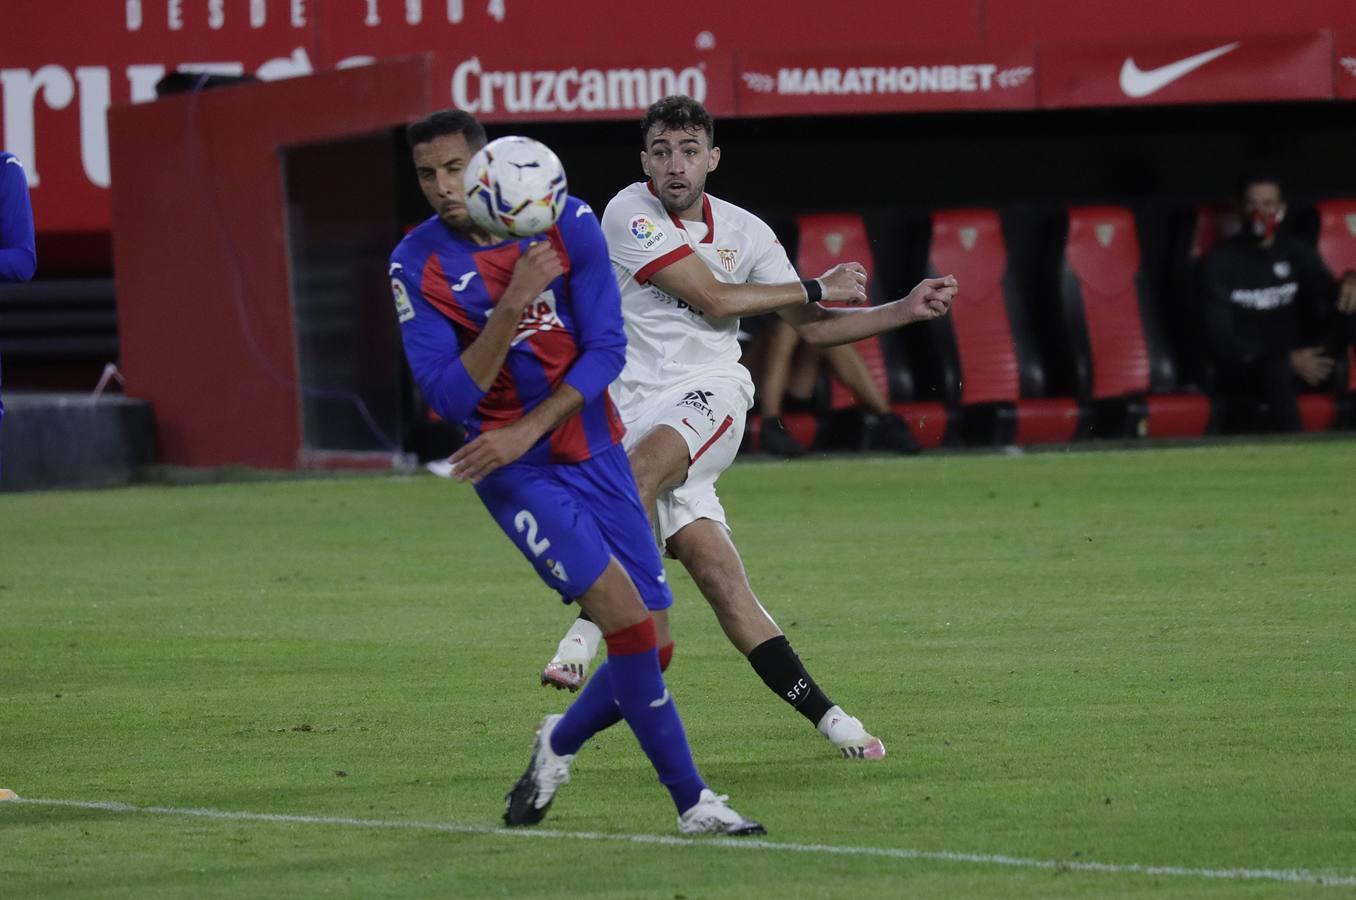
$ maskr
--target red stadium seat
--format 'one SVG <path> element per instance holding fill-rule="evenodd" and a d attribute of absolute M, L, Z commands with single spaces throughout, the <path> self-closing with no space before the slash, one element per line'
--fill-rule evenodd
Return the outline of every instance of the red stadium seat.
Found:
<path fill-rule="evenodd" d="M 906 422 L 919 444 L 925 448 L 934 448 L 941 445 L 950 433 L 952 418 L 945 404 L 938 402 L 921 402 L 914 399 L 912 375 L 903 359 L 887 359 L 887 351 L 900 356 L 898 346 L 887 348 L 884 335 L 861 340 L 854 344 L 875 383 L 898 416 Z M 864 222 L 857 214 L 838 213 L 809 215 L 798 218 L 800 239 L 797 263 L 803 277 L 815 277 L 838 263 L 857 261 L 864 265 L 870 277 L 874 272 L 874 260 Z M 857 399 L 850 389 L 835 377 L 830 377 L 830 405 L 835 411 L 857 406 Z"/>
<path fill-rule="evenodd" d="M 1356 271 L 1356 199 L 1342 199 L 1318 203 L 1320 222 L 1318 249 L 1330 271 L 1340 279 L 1347 271 Z M 1356 348 L 1348 348 L 1348 373 L 1346 391 L 1356 392 Z"/>
<path fill-rule="evenodd" d="M 1240 230 L 1242 223 L 1240 214 L 1235 206 L 1209 205 L 1199 205 L 1195 211 L 1195 219 L 1190 248 L 1190 256 L 1192 260 L 1202 258 L 1214 245 L 1233 236 Z"/>
<path fill-rule="evenodd" d="M 1302 429 L 1306 432 L 1316 432 L 1330 430 L 1337 422 L 1339 410 L 1333 396 L 1329 394 L 1302 393 L 1297 397 Z"/>
<path fill-rule="evenodd" d="M 1045 377 L 1025 329 L 1015 327 L 1013 311 L 1020 313 L 1020 303 L 1008 264 L 1008 256 L 999 216 L 991 209 L 941 211 L 933 215 L 929 265 L 932 274 L 956 274 L 963 290 L 949 317 L 950 343 L 954 345 L 956 378 L 969 434 L 988 442 L 1025 444 L 1064 443 L 1076 437 L 1082 416 L 1079 404 L 1073 397 L 1043 397 Z M 946 324 L 936 330 L 943 342 L 948 341 Z M 1018 334 L 1028 352 L 1019 355 Z M 950 357 L 949 347 L 942 352 Z"/>
<path fill-rule="evenodd" d="M 1079 372 L 1080 389 L 1095 407 L 1094 433 L 1103 436 L 1191 437 L 1206 433 L 1214 419 L 1211 401 L 1203 394 L 1179 390 L 1175 363 L 1168 355 L 1157 326 L 1147 284 L 1141 269 L 1141 253 L 1134 219 L 1129 210 L 1117 207 L 1084 207 L 1070 209 L 1060 289 L 1066 321 L 1073 336 Z"/>

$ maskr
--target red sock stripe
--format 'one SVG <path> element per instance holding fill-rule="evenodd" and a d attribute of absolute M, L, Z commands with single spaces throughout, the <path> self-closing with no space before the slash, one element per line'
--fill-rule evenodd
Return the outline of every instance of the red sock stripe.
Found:
<path fill-rule="evenodd" d="M 652 619 L 646 617 L 644 621 L 604 636 L 608 649 L 609 655 L 633 655 L 647 652 L 656 648 L 657 642 L 656 630 Z"/>
<path fill-rule="evenodd" d="M 658 649 L 661 672 L 666 671 L 671 661 L 675 647 L 675 642 L 671 642 Z"/>

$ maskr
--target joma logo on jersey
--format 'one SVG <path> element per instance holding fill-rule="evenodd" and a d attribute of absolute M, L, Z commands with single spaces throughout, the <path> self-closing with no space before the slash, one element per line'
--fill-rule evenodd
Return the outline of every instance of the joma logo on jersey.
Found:
<path fill-rule="evenodd" d="M 540 332 L 547 332 L 564 326 L 556 311 L 557 303 L 553 290 L 546 290 L 526 307 L 517 325 L 517 332 L 511 345 L 516 345 L 522 341 Z"/>

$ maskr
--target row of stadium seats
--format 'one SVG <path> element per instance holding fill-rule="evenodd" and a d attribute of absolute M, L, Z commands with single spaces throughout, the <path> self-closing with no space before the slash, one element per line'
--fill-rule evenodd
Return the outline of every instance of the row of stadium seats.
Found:
<path fill-rule="evenodd" d="M 1062 443 L 1092 437 L 1196 437 L 1218 431 L 1222 404 L 1211 392 L 1211 374 L 1192 273 L 1195 263 L 1225 231 L 1224 214 L 1209 208 L 1194 210 L 1179 249 L 1167 251 L 1173 271 L 1166 279 L 1147 275 L 1135 215 L 1123 207 L 1089 206 L 1068 209 L 1035 224 L 1029 219 L 1007 222 L 992 208 L 933 212 L 926 247 L 926 274 L 954 274 L 961 280 L 961 294 L 947 319 L 856 343 L 877 385 L 923 446 Z M 813 276 L 842 261 L 861 260 L 874 275 L 876 263 L 864 220 L 856 214 L 820 214 L 799 217 L 797 264 L 805 276 Z M 1335 274 L 1356 269 L 1356 200 L 1335 200 L 1318 204 L 1320 253 Z M 1299 407 L 1306 432 L 1346 425 L 1356 384 L 1356 357 L 1349 353 L 1328 391 L 1302 393 Z M 783 415 L 787 430 L 805 446 L 825 446 L 823 425 L 833 414 L 856 405 L 854 394 L 829 374 L 818 412 Z M 752 416 L 747 449 L 757 449 L 757 416 Z"/>

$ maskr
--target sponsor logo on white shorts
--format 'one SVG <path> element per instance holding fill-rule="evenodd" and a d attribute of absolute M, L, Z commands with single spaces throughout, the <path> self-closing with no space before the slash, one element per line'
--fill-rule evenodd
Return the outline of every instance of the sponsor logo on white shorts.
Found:
<path fill-rule="evenodd" d="M 709 424 L 714 425 L 715 419 L 714 413 L 709 403 L 715 392 L 701 390 L 689 390 L 684 396 L 677 406 L 690 408 L 705 416 Z"/>

